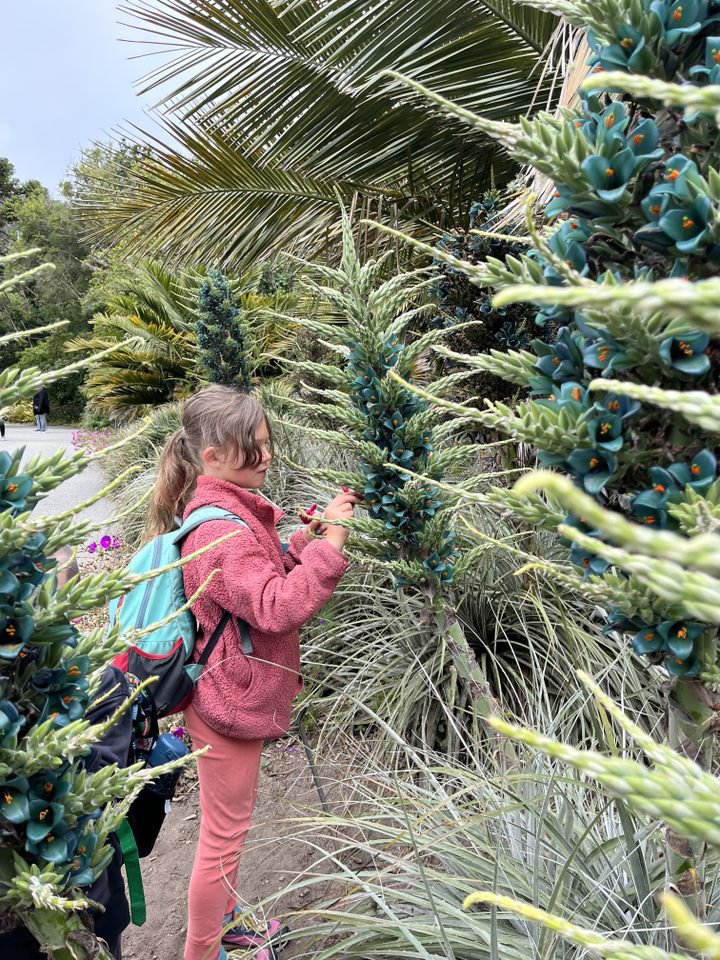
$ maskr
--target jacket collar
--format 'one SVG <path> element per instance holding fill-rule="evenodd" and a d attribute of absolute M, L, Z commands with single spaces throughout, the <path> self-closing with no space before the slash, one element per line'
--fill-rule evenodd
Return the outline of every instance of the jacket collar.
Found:
<path fill-rule="evenodd" d="M 238 507 L 243 507 L 258 519 L 275 526 L 286 514 L 265 496 L 257 491 L 245 490 L 232 483 L 213 477 L 202 475 L 197 480 L 196 489 L 191 502 L 185 512 L 186 517 L 190 507 L 195 510 L 198 506 L 209 505 L 216 505 L 231 512 L 236 512 Z"/>

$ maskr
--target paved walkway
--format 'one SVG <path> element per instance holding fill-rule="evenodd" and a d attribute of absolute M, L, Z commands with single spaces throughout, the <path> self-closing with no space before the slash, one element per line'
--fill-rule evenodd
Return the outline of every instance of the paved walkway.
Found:
<path fill-rule="evenodd" d="M 5 440 L 0 440 L 0 449 L 11 452 L 18 447 L 25 446 L 23 462 L 38 454 L 48 456 L 61 449 L 74 453 L 71 443 L 72 429 L 48 426 L 47 432 L 36 432 L 34 426 L 6 424 Z M 91 463 L 83 472 L 72 477 L 53 490 L 36 507 L 34 513 L 41 515 L 59 513 L 81 503 L 101 490 L 104 485 L 102 471 L 97 463 Z M 78 519 L 97 521 L 97 527 L 93 533 L 105 532 L 114 513 L 114 504 L 104 498 L 78 515 Z"/>

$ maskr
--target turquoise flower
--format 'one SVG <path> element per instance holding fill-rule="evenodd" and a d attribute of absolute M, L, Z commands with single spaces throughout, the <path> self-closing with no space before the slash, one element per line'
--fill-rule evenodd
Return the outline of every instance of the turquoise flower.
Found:
<path fill-rule="evenodd" d="M 583 349 L 582 354 L 585 365 L 591 368 L 599 368 L 606 374 L 614 370 L 623 370 L 632 365 L 623 347 L 609 336 L 600 336 L 595 340 L 587 344 Z"/>
<path fill-rule="evenodd" d="M 660 344 L 660 356 L 665 364 L 685 374 L 693 376 L 699 376 L 704 374 L 710 369 L 710 361 L 705 352 L 709 344 L 709 335 L 701 332 L 673 336 L 666 339 Z"/>
<path fill-rule="evenodd" d="M 604 45 L 600 43 L 591 30 L 587 32 L 587 40 L 595 55 L 590 63 L 604 70 L 628 70 L 633 72 L 646 73 L 656 60 L 647 48 L 645 38 L 638 31 L 628 24 L 621 24 L 616 32 L 617 43 Z"/>
<path fill-rule="evenodd" d="M 569 327 L 562 327 L 559 332 L 555 343 L 551 345 L 538 340 L 534 341 L 532 345 L 536 353 L 540 354 L 540 359 L 536 362 L 535 367 L 546 378 L 552 382 L 560 384 L 566 381 L 578 381 L 582 378 L 583 370 L 583 355 L 580 348 L 582 341 L 580 337 L 571 333 Z"/>
<path fill-rule="evenodd" d="M 70 789 L 70 782 L 63 776 L 49 771 L 45 771 L 30 778 L 30 785 L 29 796 L 31 800 L 50 801 L 56 802 L 68 793 Z"/>
<path fill-rule="evenodd" d="M 587 492 L 593 495 L 597 494 L 609 481 L 617 468 L 617 459 L 612 453 L 599 449 L 576 449 L 567 458 L 567 464 L 576 475 Z"/>
<path fill-rule="evenodd" d="M 37 800 L 31 800 L 29 804 L 29 816 L 26 829 L 28 841 L 37 844 L 53 833 L 59 824 L 64 821 L 65 809 L 62 804 Z"/>
<path fill-rule="evenodd" d="M 5 820 L 13 824 L 20 824 L 26 822 L 29 817 L 29 802 L 28 798 L 29 782 L 26 778 L 19 776 L 0 784 L 0 821 Z"/>
<path fill-rule="evenodd" d="M 707 193 L 707 185 L 698 171 L 696 164 L 691 160 L 681 154 L 676 154 L 667 161 L 661 182 L 653 187 L 651 193 L 656 197 L 667 194 L 682 200 L 692 200 L 697 193 Z M 695 195 L 691 191 L 691 187 L 695 188 Z"/>
<path fill-rule="evenodd" d="M 665 649 L 665 640 L 660 634 L 655 626 L 646 625 L 632 637 L 632 645 L 635 652 L 641 655 L 646 655 L 650 653 L 655 653 Z"/>
<path fill-rule="evenodd" d="M 689 486 L 698 494 L 704 494 L 716 479 L 717 461 L 713 453 L 709 449 L 704 449 L 697 454 L 688 465 L 684 463 L 674 463 L 668 468 L 667 472 L 677 483 L 682 488 Z"/>
<path fill-rule="evenodd" d="M 32 636 L 34 629 L 34 622 L 30 613 L 30 609 L 26 604 L 18 605 L 0 605 L 0 661 L 4 660 L 9 661 L 16 659 Z"/>
<path fill-rule="evenodd" d="M 627 396 L 609 393 L 601 400 L 595 403 L 595 409 L 601 410 L 617 416 L 624 420 L 635 415 L 641 408 L 640 402 Z"/>
<path fill-rule="evenodd" d="M 405 420 L 401 412 L 396 409 L 394 412 L 385 414 L 381 421 L 382 425 L 392 432 L 396 431 L 405 425 Z"/>
<path fill-rule="evenodd" d="M 404 467 L 409 468 L 414 458 L 413 450 L 406 448 L 403 441 L 397 441 L 393 446 L 390 452 L 389 458 L 391 462 Z"/>
<path fill-rule="evenodd" d="M 643 165 L 653 159 L 658 159 L 664 155 L 663 148 L 658 146 L 659 138 L 659 130 L 653 119 L 647 118 L 634 127 L 626 137 L 627 148 L 635 155 L 635 173 L 639 170 Z"/>
<path fill-rule="evenodd" d="M 650 10 L 657 18 L 664 33 L 664 43 L 671 48 L 699 32 L 702 27 L 702 7 L 698 0 L 676 0 L 672 4 L 665 0 L 655 0 L 650 5 Z"/>
<path fill-rule="evenodd" d="M 631 514 L 639 519 L 644 525 L 653 526 L 658 529 L 665 529 L 668 525 L 669 518 L 666 508 L 668 501 L 668 493 L 657 490 L 644 491 L 633 498 L 631 505 Z"/>
<path fill-rule="evenodd" d="M 593 575 L 601 576 L 611 565 L 608 561 L 596 554 L 589 551 L 574 543 L 571 549 L 570 558 L 572 563 L 584 570 L 584 580 Z M 589 536 L 598 535 L 598 533 L 592 532 Z"/>
<path fill-rule="evenodd" d="M 610 204 L 617 203 L 623 196 L 628 186 L 628 182 L 635 170 L 635 156 L 630 148 L 625 148 L 611 157 L 593 155 L 585 159 L 581 165 L 581 169 L 590 185 L 594 188 L 597 195 L 600 199 Z"/>
<path fill-rule="evenodd" d="M 591 438 L 598 449 L 614 452 L 620 451 L 624 442 L 622 417 L 608 413 L 587 421 L 587 427 Z"/>
<path fill-rule="evenodd" d="M 657 628 L 657 632 L 663 640 L 664 648 L 668 650 L 675 659 L 686 660 L 693 654 L 695 641 L 701 636 L 705 628 L 703 624 L 680 621 L 664 621 Z"/>
<path fill-rule="evenodd" d="M 15 749 L 17 745 L 17 734 L 24 724 L 25 720 L 11 701 L 3 700 L 0 703 L 0 749 L 9 750 Z"/>
<path fill-rule="evenodd" d="M 33 479 L 29 476 L 20 474 L 12 475 L 5 474 L 0 481 L 0 511 L 11 510 L 16 514 L 28 509 L 29 505 L 26 500 L 33 487 Z M 8 454 L 2 455 L 9 459 Z"/>
<path fill-rule="evenodd" d="M 688 74 L 690 77 L 699 76 L 703 77 L 707 83 L 716 84 L 720 81 L 720 37 L 716 36 L 706 37 L 705 44 L 705 66 L 697 65 L 690 68 Z"/>
<path fill-rule="evenodd" d="M 710 226 L 712 215 L 712 205 L 708 196 L 698 196 L 689 207 L 670 210 L 661 217 L 657 227 L 673 240 L 678 251 L 683 254 L 690 254 L 707 245 L 710 240 Z"/>
<path fill-rule="evenodd" d="M 64 864 L 71 860 L 77 847 L 77 834 L 66 826 L 65 822 L 59 821 L 51 832 L 38 841 L 26 840 L 25 849 L 41 859 L 57 865 Z"/>
<path fill-rule="evenodd" d="M 396 338 L 389 338 L 384 342 L 380 358 L 380 364 L 385 372 L 396 365 L 400 355 L 404 349 L 404 345 Z"/>

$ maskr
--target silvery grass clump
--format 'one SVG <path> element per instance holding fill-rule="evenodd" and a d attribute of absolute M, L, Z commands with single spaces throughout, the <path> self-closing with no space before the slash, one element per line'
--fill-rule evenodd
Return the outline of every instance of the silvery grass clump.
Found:
<path fill-rule="evenodd" d="M 355 790 L 347 782 L 335 785 L 336 812 L 299 821 L 292 832 L 315 851 L 314 861 L 278 897 L 305 888 L 322 895 L 332 880 L 331 897 L 294 917 L 295 956 L 373 960 L 395 957 L 454 960 L 542 957 L 578 960 L 586 954 L 583 942 L 564 938 L 561 925 L 545 927 L 530 922 L 517 903 L 560 915 L 598 938 L 623 939 L 637 960 L 664 960 L 673 940 L 658 894 L 665 884 L 662 781 L 669 773 L 664 758 L 674 756 L 629 722 L 618 734 L 609 721 L 611 705 L 576 702 L 575 708 L 594 712 L 598 733 L 595 753 L 585 753 L 552 740 L 566 727 L 550 706 L 540 680 L 526 686 L 527 709 L 545 735 L 526 734 L 504 722 L 497 724 L 499 732 L 518 741 L 514 769 L 493 761 L 468 742 L 462 761 L 441 753 L 419 752 L 389 727 L 383 735 L 396 737 L 406 762 L 388 771 L 365 746 L 353 767 Z M 469 899 L 484 889 L 504 899 L 498 907 L 470 907 Z M 678 804 L 675 826 L 695 820 L 699 805 Z M 713 891 L 720 877 L 715 856 L 708 864 L 707 883 Z M 683 791 L 675 773 L 667 798 Z M 654 770 L 638 760 L 643 750 L 659 768 Z M 689 774 L 684 795 L 692 794 Z M 568 758 L 577 769 L 567 769 Z"/>
<path fill-rule="evenodd" d="M 130 702 L 105 722 L 93 725 L 85 718 L 104 666 L 130 639 L 96 629 L 82 636 L 73 620 L 125 592 L 139 580 L 118 570 L 91 577 L 73 576 L 58 590 L 56 565 L 51 556 L 61 548 L 75 548 L 87 539 L 93 523 L 76 519 L 84 504 L 52 517 L 33 517 L 32 509 L 43 496 L 100 456 L 80 451 L 65 458 L 62 451 L 48 457 L 37 456 L 21 464 L 23 450 L 0 453 L 0 929 L 24 923 L 52 960 L 110 960 L 108 952 L 89 927 L 87 889 L 106 868 L 113 852 L 107 840 L 125 816 L 131 802 L 149 776 L 136 767 L 107 766 L 95 773 L 87 773 L 82 762 L 92 744 L 103 737 Z M 0 373 L 0 409 L 34 394 L 40 371 L 7 369 Z M 83 360 L 59 371 L 42 373 L 43 382 L 49 384 L 88 364 Z M 0 284 L 0 291 L 29 277 L 31 271 Z M 127 480 L 128 472 L 118 476 L 115 486 Z M 87 503 L 95 502 L 109 491 L 104 489 Z M 1 345 L 18 335 L 0 338 Z M 1 266 L 14 258 L 1 258 Z"/>

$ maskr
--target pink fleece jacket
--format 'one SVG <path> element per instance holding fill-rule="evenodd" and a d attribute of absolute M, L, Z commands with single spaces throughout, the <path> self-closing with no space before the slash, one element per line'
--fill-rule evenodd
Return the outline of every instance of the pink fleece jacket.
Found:
<path fill-rule="evenodd" d="M 229 623 L 214 650 L 195 690 L 193 705 L 204 722 L 226 736 L 241 739 L 266 739 L 280 736 L 288 731 L 292 701 L 302 687 L 298 629 L 323 607 L 335 589 L 348 566 L 346 558 L 324 539 L 309 540 L 301 529 L 291 537 L 289 550 L 284 556 L 275 525 L 285 514 L 259 495 L 222 480 L 201 475 L 194 496 L 183 517 L 202 506 L 218 506 L 241 518 L 248 525 L 245 529 L 230 521 L 209 521 L 192 532 L 181 545 L 185 556 L 232 532 L 237 534 L 183 567 L 186 596 L 196 592 L 214 569 L 220 569 L 192 608 L 200 628 L 195 653 L 196 659 L 225 611 L 248 622 L 254 651 L 249 657 L 243 653 L 240 629 L 234 620 Z"/>

